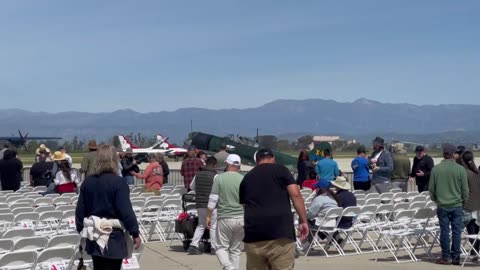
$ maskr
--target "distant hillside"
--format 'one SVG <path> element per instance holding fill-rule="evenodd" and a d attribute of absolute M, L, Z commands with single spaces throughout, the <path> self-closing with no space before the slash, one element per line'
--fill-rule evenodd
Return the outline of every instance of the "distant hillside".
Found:
<path fill-rule="evenodd" d="M 310 99 L 308 100 L 278 100 L 256 108 L 213 110 L 197 108 L 185 108 L 170 112 L 140 113 L 130 110 L 124 110 L 107 113 L 94 113 L 72 112 L 55 113 L 35 112 L 13 109 L 0 109 L 0 136 L 8 136 L 20 129 L 33 135 L 72 137 L 105 139 L 120 133 L 140 132 L 144 134 L 162 134 L 170 137 L 177 142 L 182 142 L 190 131 L 190 120 L 193 120 L 193 129 L 218 135 L 237 134 L 254 137 L 258 127 L 261 134 L 345 134 L 350 137 L 358 137 L 369 134 L 404 134 L 425 135 L 449 132 L 472 132 L 479 129 L 480 117 L 480 105 L 432 105 L 420 106 L 408 104 L 388 104 L 365 99 L 360 99 L 351 103 L 343 103 L 330 100 Z"/>

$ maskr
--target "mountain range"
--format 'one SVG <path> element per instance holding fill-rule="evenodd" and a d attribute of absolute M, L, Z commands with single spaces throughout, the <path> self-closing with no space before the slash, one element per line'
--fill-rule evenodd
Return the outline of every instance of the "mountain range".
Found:
<path fill-rule="evenodd" d="M 37 112 L 15 109 L 0 109 L 0 136 L 7 136 L 16 133 L 17 128 L 34 136 L 60 136 L 66 138 L 78 137 L 82 139 L 96 138 L 102 140 L 117 134 L 140 133 L 147 135 L 162 134 L 177 142 L 182 142 L 191 130 L 191 121 L 193 130 L 219 135 L 236 134 L 254 137 L 258 127 L 260 135 L 311 134 L 341 134 L 347 137 L 354 138 L 373 135 L 396 136 L 414 135 L 428 138 L 434 134 L 463 134 L 468 131 L 474 139 L 480 133 L 480 105 L 421 105 L 384 103 L 367 99 L 359 99 L 353 102 L 338 102 L 333 100 L 309 99 L 307 100 L 277 100 L 256 108 L 215 110 L 198 108 L 184 108 L 169 112 L 165 111 L 148 113 L 140 113 L 129 109 L 105 113 L 65 112 L 57 113 Z"/>

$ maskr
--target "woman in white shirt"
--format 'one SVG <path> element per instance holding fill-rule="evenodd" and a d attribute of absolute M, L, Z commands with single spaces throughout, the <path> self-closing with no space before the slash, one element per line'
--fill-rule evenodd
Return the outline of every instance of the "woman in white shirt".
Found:
<path fill-rule="evenodd" d="M 71 193 L 75 192 L 75 189 L 79 183 L 79 180 L 76 174 L 72 172 L 69 161 L 65 158 L 65 154 L 57 150 L 54 154 L 53 160 L 57 163 L 58 170 L 55 176 L 54 183 L 56 187 L 56 192 L 60 194 L 67 193 Z"/>

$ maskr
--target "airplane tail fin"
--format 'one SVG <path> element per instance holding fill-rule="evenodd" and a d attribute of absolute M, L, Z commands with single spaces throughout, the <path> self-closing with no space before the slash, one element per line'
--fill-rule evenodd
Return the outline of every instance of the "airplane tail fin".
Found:
<path fill-rule="evenodd" d="M 119 135 L 117 136 L 120 142 L 122 150 L 124 151 L 128 149 L 129 148 L 133 149 L 138 148 L 129 141 L 126 137 L 122 135 Z"/>
<path fill-rule="evenodd" d="M 176 146 L 172 144 L 171 145 L 168 141 L 168 137 L 163 137 L 162 135 L 158 134 L 157 136 L 156 134 L 157 142 L 162 142 L 161 145 L 166 147 L 167 148 L 175 148 Z"/>

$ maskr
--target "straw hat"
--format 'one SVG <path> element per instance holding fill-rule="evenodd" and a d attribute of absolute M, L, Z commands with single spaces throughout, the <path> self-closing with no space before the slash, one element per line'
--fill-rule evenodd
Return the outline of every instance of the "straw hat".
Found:
<path fill-rule="evenodd" d="M 56 151 L 53 155 L 53 161 L 59 161 L 66 160 L 66 157 L 64 153 L 60 151 Z"/>
<path fill-rule="evenodd" d="M 36 152 L 35 150 L 36 155 L 40 155 L 41 152 L 51 153 L 50 149 L 45 146 L 45 144 L 41 144 L 36 150 Z"/>
<path fill-rule="evenodd" d="M 351 189 L 351 185 L 347 180 L 346 178 L 342 176 L 337 176 L 335 180 L 331 182 L 331 184 L 338 188 L 346 190 L 350 190 Z"/>

